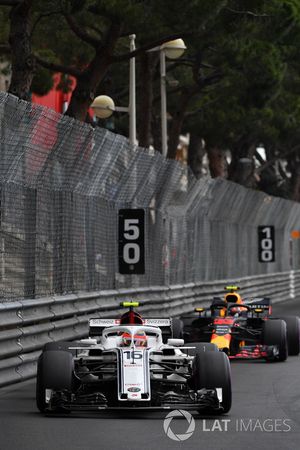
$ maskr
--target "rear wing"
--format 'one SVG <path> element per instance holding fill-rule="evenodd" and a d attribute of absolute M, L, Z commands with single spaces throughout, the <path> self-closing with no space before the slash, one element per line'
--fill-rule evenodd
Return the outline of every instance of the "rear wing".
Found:
<path fill-rule="evenodd" d="M 257 312 L 259 310 L 263 310 L 260 312 L 266 315 L 270 315 L 272 312 L 272 308 L 271 299 L 267 297 L 261 297 L 263 298 L 259 298 L 245 299 L 245 304 L 250 307 L 253 312 Z"/>
<path fill-rule="evenodd" d="M 251 310 L 247 312 L 254 316 L 258 314 L 264 317 L 272 314 L 272 310 L 271 299 L 267 297 L 258 297 L 256 298 L 250 298 L 244 300 L 244 304 L 251 308 Z M 194 313 L 199 313 L 199 317 L 211 317 L 211 308 L 218 306 L 226 308 L 226 303 L 222 297 L 213 297 L 212 304 L 208 307 L 198 307 L 194 309 Z M 183 321 L 185 319 L 189 320 L 196 315 L 186 314 L 188 315 L 180 317 Z M 241 311 L 243 311 L 242 304 L 236 304 L 237 309 L 240 306 Z"/>
<path fill-rule="evenodd" d="M 120 319 L 110 318 L 91 318 L 89 321 L 89 336 L 100 336 L 104 328 L 120 325 Z M 143 325 L 157 327 L 159 327 L 164 335 L 167 334 L 169 335 L 171 332 L 172 319 L 166 318 L 143 318 Z"/>

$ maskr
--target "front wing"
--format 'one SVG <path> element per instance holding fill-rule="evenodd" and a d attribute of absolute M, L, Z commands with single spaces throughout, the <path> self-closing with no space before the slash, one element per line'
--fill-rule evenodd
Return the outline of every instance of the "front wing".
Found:
<path fill-rule="evenodd" d="M 180 409 L 199 411 L 206 413 L 211 413 L 215 412 L 222 413 L 223 411 L 217 392 L 213 389 L 201 389 L 198 396 L 195 400 L 181 399 L 169 401 L 164 401 L 160 404 L 153 404 L 150 402 L 120 402 L 119 404 L 109 405 L 101 394 L 90 395 L 77 397 L 73 395 L 72 400 L 66 395 L 61 393 L 55 398 L 53 398 L 45 412 L 51 414 L 69 412 L 86 412 L 121 411 L 125 410 L 130 411 L 158 411 Z"/>
<path fill-rule="evenodd" d="M 272 346 L 256 344 L 257 345 L 247 345 L 240 347 L 239 352 L 233 355 L 229 355 L 229 359 L 272 359 L 279 355 L 279 351 L 277 346 Z"/>

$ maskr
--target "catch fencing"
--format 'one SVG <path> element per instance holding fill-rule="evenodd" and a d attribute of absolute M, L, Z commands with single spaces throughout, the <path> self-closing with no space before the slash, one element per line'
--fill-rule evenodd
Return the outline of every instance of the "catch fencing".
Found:
<path fill-rule="evenodd" d="M 0 297 L 2 302 L 77 292 L 206 282 L 221 279 L 233 280 L 247 276 L 287 272 L 300 267 L 300 240 L 290 240 L 291 231 L 300 228 L 300 205 L 245 188 L 225 180 L 204 178 L 197 181 L 186 166 L 174 161 L 167 160 L 158 152 L 129 144 L 127 139 L 99 127 L 95 128 L 37 105 L 25 102 L 5 93 L 0 93 L 0 186 L 1 190 L 0 259 Z M 145 212 L 145 246 L 146 270 L 144 275 L 120 275 L 118 267 L 118 211 L 122 208 L 143 208 Z M 259 262 L 257 226 L 275 226 L 275 262 Z"/>

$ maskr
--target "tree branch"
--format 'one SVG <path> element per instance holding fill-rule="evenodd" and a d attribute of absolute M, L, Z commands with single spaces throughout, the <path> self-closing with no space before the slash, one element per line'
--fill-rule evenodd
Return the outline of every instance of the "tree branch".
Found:
<path fill-rule="evenodd" d="M 261 165 L 265 164 L 265 161 L 261 156 L 257 150 L 256 150 L 254 155 Z"/>
<path fill-rule="evenodd" d="M 49 62 L 44 60 L 38 56 L 36 54 L 35 56 L 36 62 L 43 67 L 50 70 L 55 72 L 59 72 L 71 75 L 77 78 L 81 76 L 82 72 L 77 69 L 73 67 L 63 65 Z"/>
<path fill-rule="evenodd" d="M 21 0 L 0 0 L 0 6 L 16 6 L 20 4 L 21 2 Z"/>
<path fill-rule="evenodd" d="M 226 7 L 225 9 L 233 13 L 238 14 L 249 15 L 255 17 L 271 17 L 270 15 L 266 14 L 257 14 L 251 11 L 247 10 L 235 10 L 229 7 Z"/>
<path fill-rule="evenodd" d="M 300 145 L 296 145 L 296 146 L 289 150 L 281 154 L 280 155 L 270 159 L 270 160 L 266 162 L 261 166 L 257 169 L 256 168 L 255 173 L 259 174 L 260 173 L 264 170 L 270 166 L 279 159 L 285 158 L 287 156 L 299 150 L 300 149 Z"/>
<path fill-rule="evenodd" d="M 96 48 L 101 44 L 101 41 L 95 38 L 94 38 L 88 33 L 84 30 L 78 25 L 70 14 L 64 14 L 64 16 L 70 28 L 76 36 L 80 38 L 83 41 Z"/>
<path fill-rule="evenodd" d="M 41 14 L 39 15 L 33 24 L 31 28 L 31 31 L 30 36 L 32 37 L 36 27 L 40 21 L 41 20 L 46 17 L 49 17 L 53 15 L 61 14 L 61 10 L 59 11 L 52 11 L 47 13 Z"/>
<path fill-rule="evenodd" d="M 10 47 L 6 44 L 0 44 L 0 54 L 2 55 L 6 55 L 11 53 L 11 51 Z"/>
<path fill-rule="evenodd" d="M 103 31 L 99 28 L 93 24 L 90 24 L 89 26 L 91 30 L 95 31 L 98 35 L 103 36 Z"/>

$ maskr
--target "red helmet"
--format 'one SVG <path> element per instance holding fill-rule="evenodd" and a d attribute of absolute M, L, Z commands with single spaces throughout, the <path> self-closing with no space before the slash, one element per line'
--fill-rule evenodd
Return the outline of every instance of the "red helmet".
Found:
<path fill-rule="evenodd" d="M 133 339 L 134 345 L 137 347 L 146 347 L 147 345 L 147 338 L 146 334 L 142 329 L 141 331 L 137 331 L 135 335 L 132 336 L 130 333 L 126 332 L 122 333 L 122 345 L 125 346 L 130 346 L 132 342 L 132 337 Z"/>
<path fill-rule="evenodd" d="M 134 324 L 141 325 L 144 323 L 140 314 L 134 311 L 128 311 L 122 315 L 120 320 L 120 324 L 123 325 Z"/>
<path fill-rule="evenodd" d="M 147 345 L 147 337 L 145 331 L 141 330 L 139 332 L 138 330 L 134 336 L 134 342 L 135 346 L 140 347 L 146 347 Z"/>
<path fill-rule="evenodd" d="M 122 345 L 125 346 L 130 346 L 131 344 L 132 338 L 130 333 L 126 332 L 125 332 L 123 333 L 122 334 Z"/>

